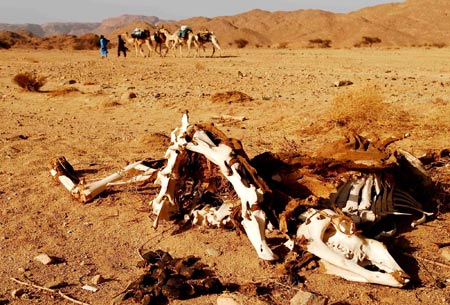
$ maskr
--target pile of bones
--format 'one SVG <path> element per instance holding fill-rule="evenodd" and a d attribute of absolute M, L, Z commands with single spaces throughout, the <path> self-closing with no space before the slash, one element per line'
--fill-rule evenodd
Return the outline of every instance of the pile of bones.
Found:
<path fill-rule="evenodd" d="M 82 202 L 88 202 L 113 185 L 150 181 L 160 186 L 159 194 L 151 201 L 151 208 L 155 215 L 154 228 L 163 220 L 170 220 L 177 216 L 196 225 L 212 227 L 232 227 L 244 230 L 259 258 L 269 261 L 278 260 L 277 256 L 269 246 L 266 239 L 266 230 L 278 230 L 286 236 L 285 246 L 291 250 L 298 249 L 312 253 L 319 258 L 324 271 L 350 280 L 399 287 L 406 285 L 410 279 L 390 254 L 385 245 L 378 239 L 396 234 L 396 217 L 408 217 L 413 227 L 425 221 L 434 213 L 425 211 L 420 202 L 429 201 L 434 185 L 419 159 L 401 149 L 391 153 L 387 148 L 396 138 L 370 140 L 352 132 L 342 140 L 322 149 L 321 154 L 313 157 L 295 155 L 264 153 L 250 160 L 239 141 L 228 137 L 212 124 L 189 124 L 187 112 L 182 115 L 181 126 L 171 132 L 171 143 L 163 159 L 138 161 L 103 179 L 88 183 L 78 177 L 69 162 L 63 156 L 51 160 L 51 175 L 68 189 L 73 196 Z"/>

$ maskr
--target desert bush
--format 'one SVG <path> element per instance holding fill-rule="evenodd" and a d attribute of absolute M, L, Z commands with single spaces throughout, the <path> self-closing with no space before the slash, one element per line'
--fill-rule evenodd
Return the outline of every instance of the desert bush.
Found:
<path fill-rule="evenodd" d="M 195 68 L 198 70 L 204 70 L 206 68 L 204 64 L 198 62 L 195 64 Z"/>
<path fill-rule="evenodd" d="M 280 42 L 278 45 L 278 49 L 286 49 L 288 47 L 289 43 L 287 42 Z"/>
<path fill-rule="evenodd" d="M 249 42 L 247 40 L 243 39 L 237 39 L 233 42 L 235 42 L 238 48 L 245 48 Z"/>
<path fill-rule="evenodd" d="M 0 40 L 0 49 L 7 49 L 11 48 L 11 44 L 6 41 L 2 40 Z"/>
<path fill-rule="evenodd" d="M 19 73 L 14 77 L 13 81 L 22 88 L 28 91 L 32 91 L 36 92 L 40 91 L 40 89 L 46 82 L 46 78 L 41 76 L 38 76 L 36 73 L 32 72 L 22 72 L 24 73 Z"/>
<path fill-rule="evenodd" d="M 443 48 L 447 46 L 446 43 L 442 42 L 433 42 L 435 43 L 431 43 L 430 46 L 432 47 L 439 48 Z"/>
<path fill-rule="evenodd" d="M 331 46 L 331 40 L 325 39 L 327 40 L 324 40 L 319 38 L 317 39 L 313 39 L 309 40 L 309 46 L 311 47 L 326 48 L 330 48 Z"/>
<path fill-rule="evenodd" d="M 373 44 L 377 43 L 381 43 L 381 39 L 377 37 L 373 37 L 363 36 L 361 41 L 353 45 L 356 47 L 360 47 L 367 46 L 371 47 Z"/>
<path fill-rule="evenodd" d="M 76 50 L 91 50 L 96 49 L 100 47 L 99 36 L 97 35 L 91 34 L 87 34 L 85 35 L 84 35 L 74 39 L 73 49 Z"/>
<path fill-rule="evenodd" d="M 383 101 L 383 97 L 375 87 L 366 87 L 357 89 L 350 90 L 345 93 L 336 96 L 331 105 L 328 116 L 329 120 L 333 125 L 355 131 L 359 133 L 364 131 L 377 132 L 384 127 L 389 126 L 394 122 L 401 124 L 407 124 L 411 119 L 409 114 L 392 104 L 388 104 Z"/>

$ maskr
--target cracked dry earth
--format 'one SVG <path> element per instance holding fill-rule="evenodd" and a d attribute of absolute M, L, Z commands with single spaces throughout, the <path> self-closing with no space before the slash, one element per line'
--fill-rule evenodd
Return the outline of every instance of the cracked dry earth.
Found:
<path fill-rule="evenodd" d="M 169 133 L 179 125 L 182 112 L 188 108 L 191 122 L 213 122 L 227 135 L 241 140 L 250 158 L 266 151 L 276 152 L 294 150 L 304 154 L 314 154 L 323 145 L 340 138 L 352 123 L 363 134 L 376 134 L 382 137 L 410 133 L 409 137 L 393 144 L 418 156 L 450 147 L 450 57 L 448 49 L 343 49 L 339 50 L 227 49 L 223 58 L 137 58 L 132 55 L 125 59 L 115 57 L 113 51 L 108 59 L 101 59 L 97 51 L 26 50 L 14 49 L 0 51 L 0 247 L 0 304 L 72 304 L 57 294 L 22 285 L 11 278 L 42 286 L 53 281 L 68 283 L 60 291 L 78 300 L 91 304 L 107 304 L 142 274 L 138 249 L 145 251 L 161 249 L 176 257 L 196 256 L 225 284 L 233 285 L 240 304 L 286 304 L 300 288 L 328 298 L 328 304 L 450 304 L 450 202 L 441 201 L 440 214 L 414 229 L 403 230 L 387 244 L 394 258 L 412 278 L 411 284 L 402 289 L 352 282 L 334 276 L 321 274 L 318 268 L 306 270 L 303 283 L 291 284 L 279 271 L 279 264 L 261 263 L 245 235 L 237 235 L 235 231 L 195 227 L 175 235 L 172 223 L 163 223 L 157 231 L 153 230 L 149 202 L 160 189 L 154 185 L 115 187 L 92 202 L 84 205 L 72 199 L 67 191 L 50 177 L 48 165 L 51 158 L 64 155 L 79 174 L 90 180 L 103 177 L 123 167 L 129 162 L 146 158 L 162 158 L 169 143 Z M 378 94 L 384 106 L 382 111 L 346 118 L 348 124 L 336 123 L 339 116 L 360 108 L 358 95 L 369 99 Z M 11 81 L 18 72 L 34 71 L 48 80 L 39 92 L 26 92 Z M 186 300 L 171 300 L 170 304 L 217 304 L 217 293 Z M 432 178 L 448 186 L 450 182 L 449 163 L 432 171 Z M 236 91 L 249 95 L 253 100 L 212 99 L 213 94 Z M 60 259 L 58 263 L 45 265 L 33 259 L 42 252 Z M 244 121 L 218 121 L 216 115 L 245 116 Z M 339 107 L 339 96 L 354 100 L 352 105 Z M 97 285 L 90 283 L 96 274 L 107 280 Z M 333 82 L 350 80 L 353 85 L 334 87 Z M 274 238 L 268 241 L 272 247 L 280 246 L 281 240 Z M 86 284 L 99 288 L 96 293 L 81 288 Z M 13 298 L 12 293 L 22 289 L 20 297 Z M 134 304 L 130 298 L 121 304 Z"/>

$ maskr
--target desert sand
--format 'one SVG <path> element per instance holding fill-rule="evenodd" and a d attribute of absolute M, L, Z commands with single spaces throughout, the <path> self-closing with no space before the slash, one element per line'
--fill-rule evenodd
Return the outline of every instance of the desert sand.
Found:
<path fill-rule="evenodd" d="M 234 284 L 242 288 L 232 291 L 242 304 L 286 304 L 300 288 L 328 298 L 328 304 L 450 304 L 450 262 L 449 258 L 450 226 L 449 201 L 442 202 L 439 214 L 416 228 L 402 232 L 389 242 L 388 247 L 395 259 L 412 278 L 411 284 L 402 289 L 347 281 L 338 277 L 323 274 L 316 268 L 306 271 L 305 280 L 299 284 L 291 284 L 278 271 L 278 264 L 261 263 L 245 235 L 237 235 L 235 231 L 195 227 L 175 235 L 172 222 L 164 222 L 154 231 L 149 203 L 160 189 L 154 185 L 117 187 L 86 205 L 74 200 L 65 189 L 50 177 L 48 163 L 53 157 L 65 156 L 79 174 L 91 181 L 112 173 L 130 162 L 147 158 L 162 158 L 169 143 L 170 132 L 180 124 L 181 114 L 188 109 L 192 123 L 213 123 L 229 136 L 241 140 L 250 158 L 265 152 L 295 151 L 313 156 L 324 144 L 341 138 L 350 127 L 363 134 L 374 134 L 384 137 L 409 133 L 409 137 L 393 144 L 418 156 L 450 147 L 450 53 L 448 49 L 403 48 L 399 49 L 225 49 L 223 58 L 135 57 L 132 51 L 127 58 L 117 58 L 113 49 L 107 59 L 101 59 L 98 51 L 27 50 L 20 49 L 0 50 L 0 155 L 0 254 L 0 304 L 74 304 L 57 294 L 18 284 L 11 277 L 41 286 L 53 281 L 69 283 L 60 291 L 88 304 L 108 304 L 142 273 L 138 251 L 162 249 L 174 257 L 197 256 L 225 284 Z M 39 93 L 24 91 L 12 81 L 16 73 L 34 71 L 48 80 Z M 253 97 L 251 101 L 222 100 L 210 99 L 215 93 L 238 91 Z M 217 293 L 186 300 L 172 300 L 170 304 L 217 304 Z M 450 182 L 449 163 L 432 171 L 432 178 L 448 186 Z M 59 259 L 60 263 L 45 265 L 33 259 L 42 252 Z M 245 116 L 246 120 L 237 122 L 220 122 L 212 117 L 221 115 Z M 357 110 L 379 99 L 385 107 L 381 111 Z M 108 280 L 96 286 L 90 282 L 96 274 Z M 86 284 L 98 287 L 97 293 L 81 289 Z M 352 85 L 335 87 L 334 82 L 350 80 Z M 13 298 L 11 292 L 25 288 L 21 297 Z M 345 117 L 346 124 L 336 124 Z M 275 240 L 270 246 L 280 246 Z M 134 304 L 131 299 L 122 304 Z"/>

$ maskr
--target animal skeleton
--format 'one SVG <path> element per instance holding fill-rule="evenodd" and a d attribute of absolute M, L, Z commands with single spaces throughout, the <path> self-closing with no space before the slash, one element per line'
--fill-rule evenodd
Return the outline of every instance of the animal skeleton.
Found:
<path fill-rule="evenodd" d="M 99 181 L 87 183 L 77 177 L 72 167 L 63 157 L 55 159 L 51 164 L 51 174 L 67 188 L 73 196 L 83 202 L 88 202 L 112 184 L 154 180 L 160 187 L 159 193 L 150 203 L 156 218 L 153 225 L 156 229 L 160 220 L 169 220 L 175 214 L 186 214 L 194 224 L 227 227 L 236 216 L 235 200 L 239 197 L 241 214 L 240 222 L 259 257 L 265 260 L 274 260 L 278 259 L 267 243 L 265 233 L 269 221 L 288 234 L 289 222 L 295 222 L 297 241 L 308 251 L 321 258 L 328 272 L 352 280 L 401 287 L 409 281 L 406 274 L 389 254 L 384 245 L 373 239 L 364 238 L 355 227 L 395 215 L 408 215 L 418 211 L 422 216 L 414 225 L 423 221 L 433 213 L 426 212 L 415 198 L 396 184 L 396 176 L 403 174 L 404 168 L 399 169 L 397 164 L 405 162 L 410 171 L 418 172 L 419 184 L 426 185 L 429 179 L 419 160 L 406 152 L 400 150 L 392 162 L 390 154 L 383 150 L 392 140 L 381 142 L 372 152 L 370 144 L 359 145 L 366 140 L 355 135 L 350 142 L 364 149 L 352 151 L 355 160 L 328 158 L 291 158 L 284 161 L 268 154 L 263 154 L 250 161 L 238 139 L 230 139 L 213 125 L 189 124 L 187 111 L 182 117 L 182 125 L 171 132 L 171 143 L 163 160 L 138 161 Z M 302 199 L 289 201 L 289 185 L 296 189 L 303 183 L 307 190 Z M 288 185 L 283 196 L 275 194 L 269 184 Z M 215 204 L 204 204 L 206 194 L 219 194 L 222 198 L 215 200 Z M 122 182 L 126 174 L 139 169 L 142 173 Z M 375 266 L 380 270 L 370 271 L 364 267 Z M 319 193 L 333 193 L 327 198 Z M 311 198 L 325 199 L 312 201 L 308 203 Z M 340 182 L 340 187 L 335 186 L 336 181 Z M 298 227 L 299 219 L 304 221 Z"/>

